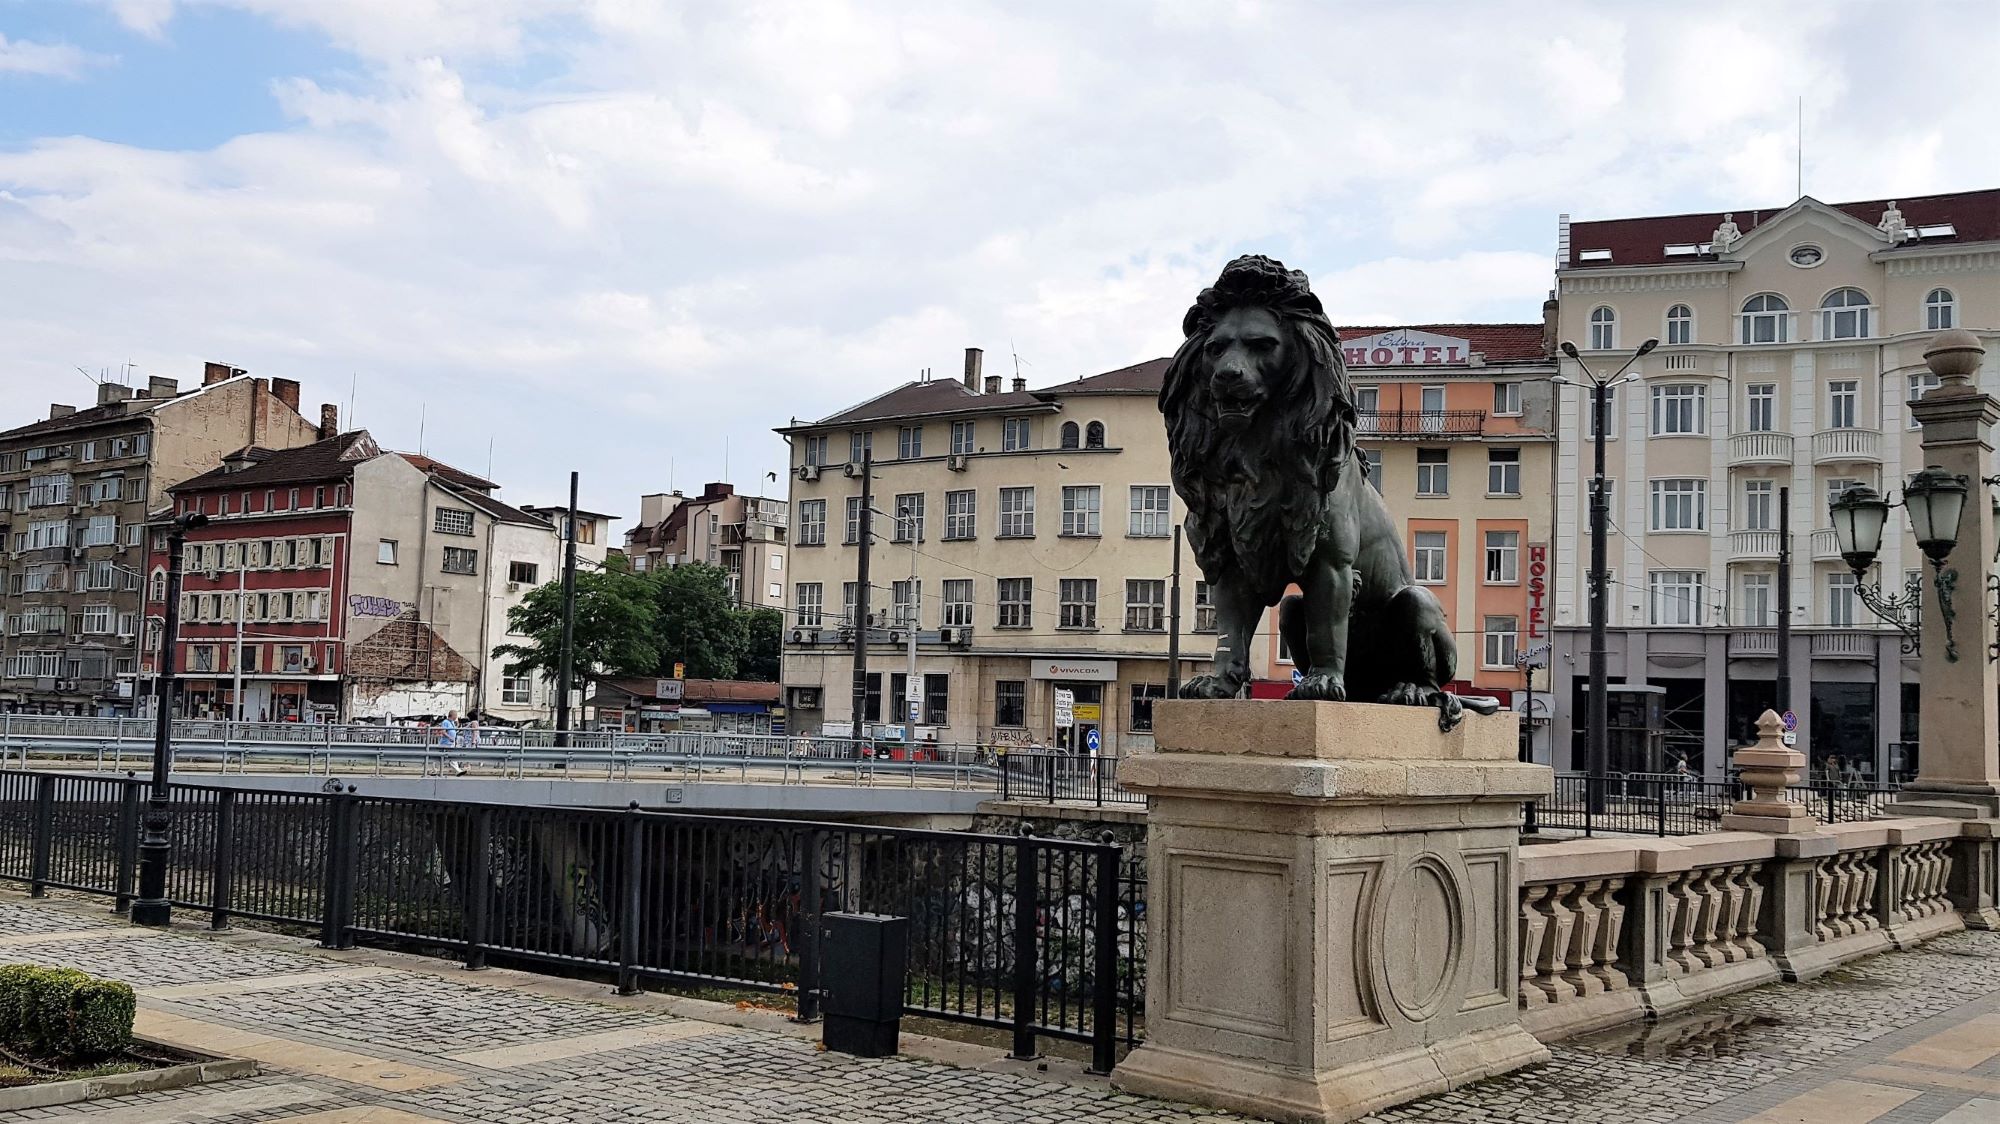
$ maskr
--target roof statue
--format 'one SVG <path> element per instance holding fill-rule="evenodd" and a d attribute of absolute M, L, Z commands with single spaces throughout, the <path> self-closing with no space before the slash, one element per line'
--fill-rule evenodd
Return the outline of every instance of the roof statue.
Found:
<path fill-rule="evenodd" d="M 1911 233 L 1896 202 L 1891 199 L 1876 227 L 1893 243 L 1904 241 L 1911 237 Z"/>
<path fill-rule="evenodd" d="M 1724 214 L 1723 222 L 1716 228 L 1710 240 L 1711 252 L 1720 255 L 1727 252 L 1742 236 L 1737 224 L 1733 220 L 1733 213 Z"/>

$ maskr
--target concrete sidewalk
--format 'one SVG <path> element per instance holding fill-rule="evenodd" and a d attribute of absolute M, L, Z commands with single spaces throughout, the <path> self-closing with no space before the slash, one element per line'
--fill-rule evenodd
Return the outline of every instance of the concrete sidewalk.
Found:
<path fill-rule="evenodd" d="M 192 1089 L 12 1114 L 9 1119 L 73 1119 L 119 1124 L 494 1122 L 498 1124 L 617 1121 L 1041 1124 L 1238 1119 L 1120 1094 L 1059 1061 L 1046 1070 L 998 1059 L 990 1048 L 908 1038 L 912 1056 L 870 1062 L 818 1051 L 813 1029 L 794 1027 L 773 1013 L 655 995 L 620 1000 L 601 985 L 502 971 L 467 973 L 450 962 L 371 951 L 327 953 L 304 941 L 257 932 L 137 931 L 107 913 L 102 902 L 0 896 L 0 960 L 68 965 L 129 981 L 141 991 L 141 1032 L 189 1046 L 259 1059 L 265 1075 Z M 1647 1122 L 1839 1124 L 2000 1121 L 2000 934 L 1963 933 L 1858 963 L 1812 984 L 1771 987 L 1725 999 L 1667 1025 L 1558 1046 L 1553 1064 L 1378 1115 L 1376 1121 Z"/>

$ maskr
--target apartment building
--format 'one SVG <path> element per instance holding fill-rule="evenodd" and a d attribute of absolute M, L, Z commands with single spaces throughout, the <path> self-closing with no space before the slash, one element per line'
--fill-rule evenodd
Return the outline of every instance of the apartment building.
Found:
<path fill-rule="evenodd" d="M 1648 337 L 1661 345 L 1632 368 L 1636 379 L 1616 388 L 1607 436 L 1611 512 L 1608 658 L 1612 682 L 1646 686 L 1659 696 L 1668 730 L 1665 751 L 1714 778 L 1726 768 L 1726 749 L 1749 739 L 1754 718 L 1774 700 L 1777 613 L 1791 613 L 1793 697 L 1802 742 L 1818 761 L 1836 755 L 1878 778 L 1914 768 L 1917 664 L 1901 655 L 1898 635 L 1864 608 L 1830 531 L 1828 500 L 1856 482 L 1893 491 L 1922 463 L 1908 403 L 1932 385 L 1921 356 L 1934 332 L 1969 327 L 2000 355 L 2000 190 L 1828 205 L 1806 196 L 1783 208 L 1569 223 L 1564 217 L 1558 252 L 1559 335 L 1581 348 L 1582 366 L 1607 377 Z M 1558 767 L 1579 762 L 1588 666 L 1588 496 L 1592 437 L 1587 392 L 1571 386 L 1560 395 L 1555 596 Z M 1896 518 L 1871 581 L 1898 590 L 1921 559 L 1904 521 Z M 1788 488 L 1792 537 L 1792 603 L 1777 603 L 1778 507 Z M 1648 753 L 1613 768 L 1671 767 L 1672 760 Z M 2000 367 L 1990 355 L 1977 381 L 1993 394 Z M 1583 382 L 1578 363 L 1563 361 L 1563 374 Z"/>
<path fill-rule="evenodd" d="M 561 582 L 568 521 L 568 506 L 522 505 L 520 511 L 534 518 L 535 523 L 496 518 L 491 525 L 492 540 L 487 552 L 495 561 L 489 572 L 483 641 L 478 650 L 485 654 L 479 710 L 484 717 L 515 723 L 553 725 L 557 692 L 555 682 L 533 675 L 507 675 L 507 658 L 491 655 L 496 646 L 521 641 L 521 635 L 512 629 L 508 613 L 539 585 Z M 611 516 L 579 509 L 575 520 L 578 572 L 602 568 L 607 559 Z"/>
<path fill-rule="evenodd" d="M 148 512 L 165 503 L 168 488 L 211 467 L 222 455 L 247 443 L 285 449 L 317 440 L 320 428 L 299 414 L 299 383 L 286 379 L 249 379 L 241 369 L 208 362 L 200 388 L 182 393 L 176 380 L 153 376 L 143 388 L 102 382 L 91 407 L 51 406 L 46 419 L 0 433 L 0 649 L 0 710 L 83 715 L 130 715 L 138 697 L 137 664 Z"/>
<path fill-rule="evenodd" d="M 787 500 L 737 494 L 732 484 L 712 481 L 694 498 L 675 492 L 642 496 L 640 522 L 626 537 L 626 552 L 636 573 L 693 562 L 718 566 L 728 572 L 732 597 L 743 607 L 785 608 L 787 587 L 786 534 L 789 516 Z"/>

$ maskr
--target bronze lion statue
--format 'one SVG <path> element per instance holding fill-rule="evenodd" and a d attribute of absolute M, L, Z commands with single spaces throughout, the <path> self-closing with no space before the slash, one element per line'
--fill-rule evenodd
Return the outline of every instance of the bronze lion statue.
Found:
<path fill-rule="evenodd" d="M 1392 517 L 1356 451 L 1356 416 L 1338 336 L 1304 274 L 1258 254 L 1232 260 L 1183 317 L 1184 342 L 1170 362 L 1158 399 L 1168 433 L 1173 485 L 1188 508 L 1184 530 L 1211 591 L 1219 632 L 1211 671 L 1182 685 L 1183 698 L 1232 698 L 1250 682 L 1249 645 L 1267 606 L 1279 605 L 1278 628 L 1302 676 L 1288 697 L 1436 706 L 1446 729 L 1458 721 L 1462 700 L 1441 688 L 1455 676 L 1455 644 L 1441 607 L 1431 592 L 1413 583 Z M 1482 712 L 1498 707 L 1494 700 L 1466 700 Z"/>

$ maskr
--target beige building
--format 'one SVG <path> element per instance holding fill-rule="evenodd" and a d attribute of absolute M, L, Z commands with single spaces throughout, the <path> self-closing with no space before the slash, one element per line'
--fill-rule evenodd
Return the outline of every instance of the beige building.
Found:
<path fill-rule="evenodd" d="M 168 488 L 213 467 L 225 453 L 250 444 L 281 450 L 317 441 L 321 429 L 299 413 L 299 383 L 286 379 L 253 379 L 237 368 L 209 362 L 201 388 L 183 393 L 174 379 L 152 377 L 143 388 L 101 383 L 93 406 L 51 405 L 46 419 L 0 433 L 0 633 L 0 710 L 125 716 L 133 713 L 139 692 L 137 669 L 148 512 L 166 502 Z"/>
<path fill-rule="evenodd" d="M 1920 198 L 1827 205 L 1807 196 L 1781 209 L 1563 223 L 1558 259 L 1561 339 L 1577 344 L 1589 369 L 1608 376 L 1648 337 L 1662 343 L 1616 391 L 1607 433 L 1610 490 L 1610 680 L 1655 688 L 1668 730 L 1665 749 L 1710 776 L 1722 775 L 1726 747 L 1746 742 L 1753 719 L 1774 700 L 1777 613 L 1791 613 L 1793 709 L 1817 764 L 1834 755 L 1877 778 L 1914 769 L 1917 664 L 1859 600 L 1853 576 L 1836 555 L 1828 499 L 1856 482 L 1895 492 L 1920 463 L 1917 431 L 1906 404 L 1930 385 L 1921 355 L 1936 330 L 1962 326 L 1982 335 L 1990 353 L 1977 381 L 1988 394 L 2000 390 L 1995 328 L 2000 325 L 2000 190 Z M 1560 395 L 1556 557 L 1556 766 L 1569 766 L 1580 749 L 1588 666 L 1588 488 L 1592 450 L 1587 393 L 1571 387 Z M 1898 592 L 1921 558 L 1898 515 L 1871 580 Z M 1778 509 L 1787 487 L 1792 533 L 1792 604 L 1777 604 Z M 1673 767 L 1671 758 L 1612 761 L 1613 768 Z M 1962 612 L 1973 611 L 1978 583 L 1961 583 Z M 1576 363 L 1564 361 L 1564 374 L 1581 382 Z"/>
<path fill-rule="evenodd" d="M 639 524 L 626 534 L 626 554 L 635 573 L 688 563 L 707 563 L 728 572 L 732 596 L 740 606 L 784 609 L 787 589 L 786 532 L 788 516 L 786 500 L 737 494 L 733 485 L 717 482 L 707 484 L 700 495 L 690 498 L 678 491 L 642 496 Z"/>

